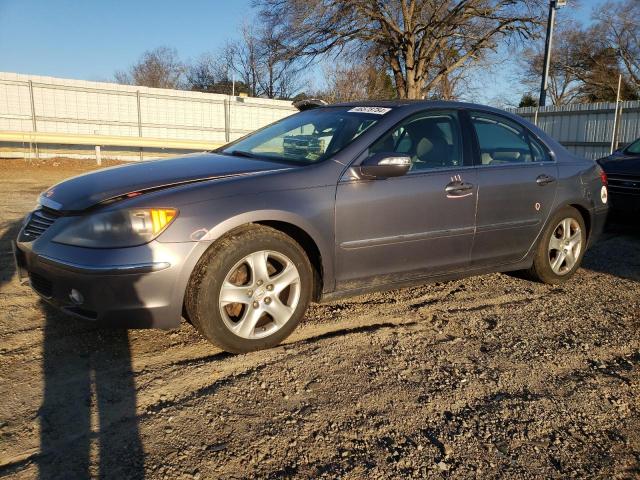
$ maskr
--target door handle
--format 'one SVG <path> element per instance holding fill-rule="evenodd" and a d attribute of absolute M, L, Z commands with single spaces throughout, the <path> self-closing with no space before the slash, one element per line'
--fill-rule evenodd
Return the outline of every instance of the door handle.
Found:
<path fill-rule="evenodd" d="M 541 186 L 542 186 L 555 182 L 556 179 L 554 177 L 544 174 L 540 174 L 536 179 L 536 183 Z"/>
<path fill-rule="evenodd" d="M 462 197 L 472 195 L 473 184 L 465 182 L 453 181 L 445 186 L 445 192 L 447 195 L 447 197 Z"/>

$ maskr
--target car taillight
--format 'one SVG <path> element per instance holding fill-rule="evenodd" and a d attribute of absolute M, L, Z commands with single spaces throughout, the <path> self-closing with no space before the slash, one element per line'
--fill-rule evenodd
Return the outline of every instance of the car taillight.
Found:
<path fill-rule="evenodd" d="M 603 171 L 605 170 L 600 170 L 600 177 L 603 185 L 605 186 L 609 185 L 608 184 L 607 174 Z"/>

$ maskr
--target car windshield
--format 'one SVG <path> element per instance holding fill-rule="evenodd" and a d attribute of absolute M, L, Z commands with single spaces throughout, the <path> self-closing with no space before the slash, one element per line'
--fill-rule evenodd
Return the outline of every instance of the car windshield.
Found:
<path fill-rule="evenodd" d="M 624 151 L 625 153 L 636 154 L 640 154 L 640 139 L 637 139 L 637 140 L 629 145 Z"/>
<path fill-rule="evenodd" d="M 337 153 L 365 131 L 379 121 L 383 114 L 390 110 L 389 108 L 357 107 L 325 107 L 298 113 L 266 127 L 219 150 L 220 153 L 239 156 L 271 159 L 300 164 L 310 164 L 319 162 Z"/>

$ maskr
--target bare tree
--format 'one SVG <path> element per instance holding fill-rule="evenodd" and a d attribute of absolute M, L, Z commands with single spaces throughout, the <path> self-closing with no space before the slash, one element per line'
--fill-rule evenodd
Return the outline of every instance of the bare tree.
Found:
<path fill-rule="evenodd" d="M 603 35 L 609 47 L 615 50 L 628 81 L 635 86 L 635 91 L 640 91 L 640 2 L 636 0 L 628 0 L 620 2 L 607 1 L 594 11 L 593 19 L 598 22 Z"/>
<path fill-rule="evenodd" d="M 216 54 L 209 53 L 204 54 L 188 66 L 186 73 L 186 78 L 185 87 L 190 90 L 211 93 L 215 93 L 228 95 L 244 93 L 249 95 L 249 90 L 245 84 L 240 80 L 234 81 L 231 74 L 232 67 L 227 60 L 222 54 Z"/>
<path fill-rule="evenodd" d="M 640 95 L 640 46 L 638 42 L 639 28 L 640 2 L 634 0 L 608 2 L 594 11 L 594 23 L 587 28 L 575 23 L 559 24 L 555 38 L 549 73 L 549 95 L 554 105 L 576 102 L 614 101 L 617 94 L 618 77 L 622 74 L 622 98 L 633 99 Z M 542 43 L 537 48 L 525 50 L 520 61 L 522 73 L 520 77 L 523 83 L 533 90 L 537 89 L 542 73 L 544 56 Z"/>
<path fill-rule="evenodd" d="M 292 57 L 284 47 L 281 38 L 276 30 L 272 28 L 270 24 L 265 24 L 259 27 L 251 27 L 245 24 L 241 29 L 241 37 L 238 41 L 230 42 L 223 48 L 222 55 L 232 70 L 248 87 L 250 96 L 265 96 L 269 98 L 290 98 L 300 89 L 299 74 L 296 64 L 300 62 L 298 58 Z"/>
<path fill-rule="evenodd" d="M 580 45 L 583 41 L 582 38 L 585 34 L 578 25 L 571 23 L 559 24 L 554 35 L 553 53 L 551 57 L 549 73 L 548 95 L 553 105 L 561 105 L 575 102 L 581 92 L 581 83 L 576 71 L 573 67 L 580 50 Z M 539 87 L 543 70 L 544 56 L 544 46 L 541 42 L 536 48 L 525 49 L 519 60 L 521 71 L 520 80 L 533 91 L 537 91 Z"/>
<path fill-rule="evenodd" d="M 281 35 L 273 25 L 267 24 L 263 24 L 259 29 L 257 33 L 258 51 L 258 83 L 261 94 L 269 98 L 288 98 L 292 96 L 298 88 L 298 73 L 295 69 L 296 58 L 289 56 L 283 45 Z"/>
<path fill-rule="evenodd" d="M 115 81 L 120 83 L 159 88 L 179 88 L 185 69 L 182 63 L 179 59 L 177 52 L 174 48 L 164 47 L 156 47 L 158 48 L 144 52 L 138 61 L 130 67 L 128 71 L 119 71 L 114 74 Z"/>
<path fill-rule="evenodd" d="M 615 101 L 617 93 L 618 79 L 623 72 L 618 54 L 615 48 L 609 44 L 602 24 L 595 24 L 585 30 L 575 41 L 572 60 L 568 66 L 569 70 L 580 82 L 578 99 L 583 102 L 592 102 Z M 621 96 L 625 99 L 630 100 L 638 98 L 638 92 L 627 76 L 623 74 Z"/>
<path fill-rule="evenodd" d="M 451 68 L 451 66 L 457 59 L 456 52 L 447 49 L 443 49 L 438 52 L 434 63 L 433 72 L 434 75 L 441 71 L 446 71 L 442 78 L 426 96 L 426 98 L 441 100 L 457 100 L 465 98 L 474 98 L 479 88 L 485 91 L 486 87 L 486 82 L 487 72 L 498 67 L 501 61 L 497 56 L 491 58 L 483 53 L 478 54 L 473 60 L 467 63 L 463 67 Z"/>
<path fill-rule="evenodd" d="M 371 63 L 366 62 L 362 64 L 332 63 L 325 64 L 323 69 L 325 88 L 313 95 L 331 103 L 373 99 L 389 99 L 395 96 L 391 78 L 384 70 Z"/>
<path fill-rule="evenodd" d="M 213 92 L 215 87 L 224 76 L 224 69 L 220 67 L 218 59 L 213 54 L 203 54 L 194 62 L 189 65 L 186 70 L 186 87 L 191 90 L 203 92 Z"/>
<path fill-rule="evenodd" d="M 253 0 L 261 9 L 261 15 L 278 28 L 291 55 L 306 56 L 311 62 L 320 55 L 339 52 L 346 47 L 360 47 L 377 51 L 392 75 L 398 96 L 402 98 L 420 98 L 431 93 L 452 72 L 471 63 L 486 50 L 495 49 L 501 41 L 517 38 L 530 38 L 536 32 L 541 16 L 541 0 L 391 0 L 383 2 L 376 0 Z M 452 54 L 447 63 L 438 64 L 438 52 L 446 50 Z"/>
<path fill-rule="evenodd" d="M 248 25 L 244 25 L 241 30 L 241 36 L 240 40 L 227 43 L 222 50 L 222 55 L 229 66 L 234 77 L 237 75 L 242 83 L 246 85 L 248 89 L 248 94 L 253 97 L 257 97 L 259 88 L 258 81 L 260 70 L 258 37 L 254 34 L 252 30 Z"/>

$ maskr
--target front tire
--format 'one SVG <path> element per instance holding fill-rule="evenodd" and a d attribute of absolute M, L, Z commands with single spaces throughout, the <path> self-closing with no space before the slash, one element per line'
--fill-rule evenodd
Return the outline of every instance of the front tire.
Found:
<path fill-rule="evenodd" d="M 262 225 L 248 225 L 237 230 L 220 239 L 205 253 L 196 266 L 190 280 L 186 295 L 185 306 L 191 322 L 205 338 L 225 351 L 236 353 L 243 353 L 275 346 L 291 334 L 303 317 L 311 298 L 313 278 L 311 265 L 302 247 L 290 237 L 277 230 Z"/>
<path fill-rule="evenodd" d="M 564 283 L 572 277 L 580 266 L 586 247 L 587 239 L 585 223 L 583 217 L 575 208 L 567 206 L 559 210 L 550 220 L 536 248 L 536 252 L 532 266 L 528 271 L 529 276 L 538 281 L 549 284 L 557 284 Z"/>

